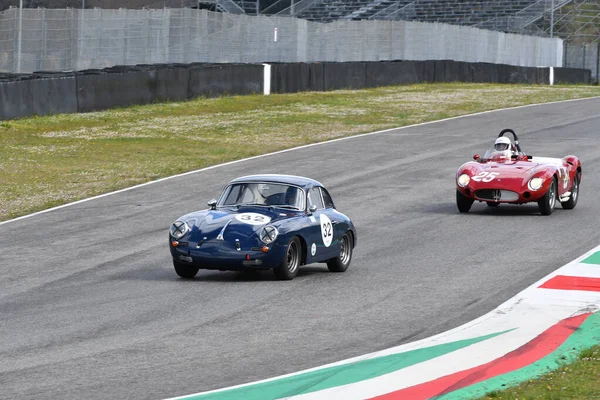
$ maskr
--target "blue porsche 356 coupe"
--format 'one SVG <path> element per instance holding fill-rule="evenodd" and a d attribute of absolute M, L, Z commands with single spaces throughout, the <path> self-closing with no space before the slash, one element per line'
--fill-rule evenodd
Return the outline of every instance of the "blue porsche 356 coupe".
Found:
<path fill-rule="evenodd" d="M 238 178 L 230 182 L 224 189 L 219 199 L 208 201 L 209 209 L 190 213 L 179 218 L 171 225 L 169 233 L 169 244 L 175 271 L 182 278 L 193 278 L 200 269 L 231 270 L 262 269 L 273 269 L 276 277 L 282 280 L 290 280 L 296 276 L 301 265 L 322 262 L 326 262 L 330 271 L 343 272 L 348 268 L 357 242 L 356 230 L 350 218 L 337 210 L 329 193 L 322 184 L 309 178 L 287 175 L 252 175 Z"/>

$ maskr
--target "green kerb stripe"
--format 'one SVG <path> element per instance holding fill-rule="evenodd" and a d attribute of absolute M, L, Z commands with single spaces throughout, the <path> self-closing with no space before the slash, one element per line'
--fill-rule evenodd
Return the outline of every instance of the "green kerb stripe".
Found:
<path fill-rule="evenodd" d="M 277 399 L 299 394 L 307 393 L 353 383 L 373 378 L 405 368 L 466 347 L 497 336 L 512 330 L 508 330 L 483 336 L 411 351 L 359 361 L 353 363 L 330 367 L 258 384 L 212 393 L 186 396 L 186 399 L 203 399 L 226 400 L 233 399 L 256 400 Z"/>
<path fill-rule="evenodd" d="M 441 396 L 435 397 L 435 400 L 463 400 L 477 398 L 481 397 L 493 391 L 505 390 L 510 387 L 515 386 L 530 379 L 535 379 L 566 364 L 570 363 L 576 360 L 577 356 L 580 351 L 600 343 L 600 313 L 596 313 L 589 316 L 577 330 L 559 347 L 551 354 L 528 366 L 512 372 L 492 378 L 487 380 Z"/>
<path fill-rule="evenodd" d="M 594 264 L 600 265 L 600 251 L 598 251 L 585 259 L 582 261 L 581 262 L 581 263 Z"/>

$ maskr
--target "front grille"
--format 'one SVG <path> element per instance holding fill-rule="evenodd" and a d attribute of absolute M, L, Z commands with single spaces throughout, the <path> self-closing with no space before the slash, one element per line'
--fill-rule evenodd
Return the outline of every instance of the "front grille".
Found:
<path fill-rule="evenodd" d="M 518 201 L 519 197 L 518 193 L 512 191 L 495 189 L 483 189 L 475 191 L 475 197 L 482 200 L 489 201 Z"/>

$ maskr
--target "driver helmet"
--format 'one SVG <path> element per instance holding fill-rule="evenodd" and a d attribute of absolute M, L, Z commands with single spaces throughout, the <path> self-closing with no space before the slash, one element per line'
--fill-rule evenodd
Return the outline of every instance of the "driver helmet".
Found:
<path fill-rule="evenodd" d="M 504 153 L 509 159 L 513 153 L 512 148 L 512 144 L 511 140 L 507 137 L 500 137 L 498 138 L 497 138 L 494 144 L 494 150 L 500 152 Z"/>

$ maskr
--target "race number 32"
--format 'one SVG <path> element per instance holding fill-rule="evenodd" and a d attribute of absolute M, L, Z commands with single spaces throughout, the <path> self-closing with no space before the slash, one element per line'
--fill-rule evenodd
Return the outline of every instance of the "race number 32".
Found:
<path fill-rule="evenodd" d="M 320 214 L 320 222 L 322 238 L 325 247 L 329 247 L 331 245 L 333 237 L 333 229 L 331 220 L 324 214 Z"/>
<path fill-rule="evenodd" d="M 270 222 L 271 218 L 265 215 L 260 214 L 256 213 L 243 213 L 235 215 L 235 218 L 239 221 L 247 224 L 254 225 L 262 225 L 266 224 Z"/>
<path fill-rule="evenodd" d="M 478 175 L 472 177 L 471 179 L 478 182 L 490 182 L 500 174 L 496 172 L 488 172 L 484 171 L 477 174 Z"/>

